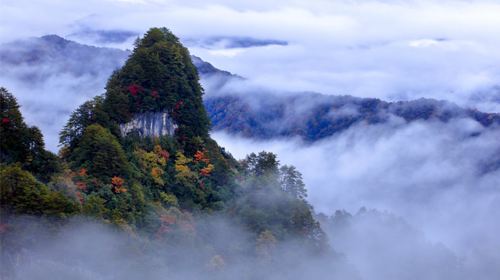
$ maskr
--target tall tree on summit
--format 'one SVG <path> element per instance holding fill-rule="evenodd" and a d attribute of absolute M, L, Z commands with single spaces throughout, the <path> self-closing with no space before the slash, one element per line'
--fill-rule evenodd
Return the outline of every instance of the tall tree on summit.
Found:
<path fill-rule="evenodd" d="M 165 28 L 151 28 L 143 38 L 137 41 L 133 52 L 123 67 L 114 73 L 108 82 L 104 107 L 112 120 L 118 123 L 125 123 L 131 120 L 135 114 L 147 112 L 168 112 L 178 126 L 175 135 L 178 141 L 189 154 L 194 153 L 200 144 L 208 137 L 209 119 L 202 102 L 203 90 L 199 82 L 199 78 L 196 68 L 192 63 L 188 50 L 180 43 L 178 38 Z"/>

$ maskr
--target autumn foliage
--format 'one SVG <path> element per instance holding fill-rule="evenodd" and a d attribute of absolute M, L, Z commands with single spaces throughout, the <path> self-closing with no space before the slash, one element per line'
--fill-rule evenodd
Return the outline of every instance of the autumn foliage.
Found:
<path fill-rule="evenodd" d="M 137 96 L 137 94 L 143 89 L 138 85 L 136 84 L 132 84 L 127 87 L 127 88 L 131 95 L 133 96 Z"/>
<path fill-rule="evenodd" d="M 127 190 L 124 186 L 123 188 L 124 180 L 124 179 L 120 177 L 116 176 L 114 176 L 111 180 L 111 182 L 113 186 L 113 191 L 116 193 L 123 193 L 127 192 Z"/>

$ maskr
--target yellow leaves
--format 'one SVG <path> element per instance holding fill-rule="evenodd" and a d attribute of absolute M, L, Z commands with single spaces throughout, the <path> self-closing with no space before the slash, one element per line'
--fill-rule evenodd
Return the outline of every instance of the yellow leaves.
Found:
<path fill-rule="evenodd" d="M 196 173 L 192 172 L 188 164 L 192 162 L 192 160 L 186 157 L 183 153 L 177 151 L 175 165 L 175 169 L 177 172 L 176 178 L 186 183 L 189 181 L 193 182 L 196 178 L 197 177 Z"/>
<path fill-rule="evenodd" d="M 187 173 L 191 171 L 187 165 L 183 165 L 177 164 L 176 163 L 175 168 L 178 173 Z"/>
<path fill-rule="evenodd" d="M 192 160 L 188 158 L 181 152 L 177 152 L 176 155 L 176 159 L 175 164 L 178 165 L 186 165 L 192 162 Z"/>
<path fill-rule="evenodd" d="M 159 145 L 155 145 L 152 151 L 148 152 L 142 149 L 135 150 L 135 154 L 139 161 L 141 167 L 144 171 L 149 173 L 156 184 L 164 186 L 164 181 L 161 177 L 165 174 L 164 168 L 167 164 L 170 154 Z"/>

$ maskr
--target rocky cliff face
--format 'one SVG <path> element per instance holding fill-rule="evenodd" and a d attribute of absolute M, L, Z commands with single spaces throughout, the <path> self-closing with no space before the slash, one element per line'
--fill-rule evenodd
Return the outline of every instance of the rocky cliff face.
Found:
<path fill-rule="evenodd" d="M 173 136 L 177 127 L 177 126 L 167 112 L 148 112 L 135 115 L 133 119 L 129 122 L 124 124 L 120 124 L 121 134 L 124 136 L 132 132 L 138 132 L 141 137 L 156 137 L 168 135 Z"/>

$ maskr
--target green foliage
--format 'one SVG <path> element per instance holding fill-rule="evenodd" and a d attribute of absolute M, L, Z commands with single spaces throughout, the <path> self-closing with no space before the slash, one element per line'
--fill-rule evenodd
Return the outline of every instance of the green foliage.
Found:
<path fill-rule="evenodd" d="M 0 157 L 2 165 L 1 174 L 1 206 L 10 213 L 55 216 L 63 216 L 81 211 L 85 215 L 104 220 L 128 229 L 138 230 L 155 239 L 173 242 L 184 240 L 195 241 L 197 233 L 191 213 L 201 215 L 219 211 L 224 212 L 251 231 L 256 243 L 255 252 L 264 258 L 271 256 L 277 242 L 292 239 L 301 240 L 311 248 L 322 248 L 326 243 L 324 235 L 312 214 L 312 208 L 305 200 L 307 194 L 301 174 L 292 166 L 281 166 L 275 154 L 266 152 L 253 153 L 240 163 L 208 136 L 209 122 L 202 101 L 203 91 L 199 83 L 199 78 L 188 51 L 171 32 L 164 28 L 152 28 L 136 44 L 134 51 L 123 67 L 111 76 L 106 87 L 106 93 L 82 104 L 72 115 L 60 135 L 60 142 L 63 146 L 61 154 L 66 164 L 63 173 L 57 157 L 45 150 L 41 131 L 34 127 L 29 127 L 24 123 L 16 99 L 4 89 L 0 89 L 2 122 L 1 127 Z M 119 125 L 130 121 L 134 115 L 147 112 L 168 112 L 177 126 L 174 137 L 168 136 L 142 138 L 138 135 L 121 136 Z M 61 192 L 54 191 L 33 177 L 31 173 L 40 179 Z M 68 197 L 76 197 L 79 203 Z M 214 263 L 221 263 L 219 258 Z"/>
<path fill-rule="evenodd" d="M 302 240 L 310 249 L 317 250 L 326 247 L 326 238 L 318 223 L 313 217 L 312 208 L 304 199 L 307 195 L 300 173 L 292 166 L 284 166 L 280 167 L 276 155 L 268 152 L 262 152 L 257 155 L 253 154 L 248 155 L 246 159 L 242 161 L 242 186 L 237 198 L 230 207 L 231 211 L 251 232 L 258 233 L 269 231 L 279 240 L 296 239 Z"/>
<path fill-rule="evenodd" d="M 280 169 L 280 184 L 283 190 L 291 195 L 296 198 L 303 200 L 305 200 L 307 196 L 307 191 L 306 191 L 304 182 L 303 182 L 301 173 L 293 166 L 284 165 Z"/>
<path fill-rule="evenodd" d="M 273 253 L 276 247 L 277 241 L 275 237 L 272 232 L 268 230 L 263 230 L 259 235 L 256 242 L 256 252 L 258 256 L 265 259 L 269 259 Z"/>
<path fill-rule="evenodd" d="M 90 216 L 98 218 L 103 218 L 107 216 L 108 210 L 105 206 L 105 200 L 99 196 L 95 193 L 88 195 L 82 210 L 84 214 Z"/>
<path fill-rule="evenodd" d="M 278 183 L 277 179 L 279 175 L 279 162 L 275 154 L 268 152 L 262 151 L 257 155 L 253 152 L 240 162 L 244 173 L 248 180 L 255 180 L 254 185 L 258 187 L 259 186 L 270 185 L 277 185 Z"/>
<path fill-rule="evenodd" d="M 86 128 L 81 140 L 70 157 L 72 166 L 75 168 L 83 167 L 87 169 L 89 174 L 104 181 L 108 181 L 111 177 L 116 176 L 126 177 L 129 168 L 125 154 L 119 142 L 108 130 L 97 124 L 92 124 Z"/>
<path fill-rule="evenodd" d="M 78 204 L 61 193 L 50 190 L 47 186 L 39 182 L 28 172 L 24 170 L 18 165 L 2 165 L 0 168 L 0 200 L 1 208 L 9 213 L 19 214 L 42 215 L 46 215 L 63 217 L 67 215 L 75 214 L 79 211 Z"/>
<path fill-rule="evenodd" d="M 45 150 L 45 147 L 42 134 L 37 127 L 28 127 L 25 122 L 19 110 L 19 106 L 15 97 L 4 88 L 0 88 L 0 163 L 10 164 L 18 162 L 26 169 L 33 173 L 36 177 L 44 182 L 48 182 L 53 174 L 61 170 L 60 164 L 56 156 L 50 152 Z"/>
<path fill-rule="evenodd" d="M 137 113 L 156 111 L 165 111 L 170 113 L 178 127 L 176 134 L 177 139 L 187 153 L 191 155 L 199 148 L 204 139 L 208 137 L 209 121 L 202 102 L 203 91 L 200 85 L 197 71 L 191 60 L 188 50 L 180 43 L 178 38 L 165 28 L 151 28 L 142 39 L 138 41 L 132 54 L 120 71 L 114 73 L 108 82 L 104 107 L 111 119 L 117 123 L 126 123 Z M 196 141 L 198 136 L 200 141 Z"/>
<path fill-rule="evenodd" d="M 60 144 L 70 150 L 73 150 L 83 135 L 88 125 L 95 124 L 99 124 L 104 127 L 110 128 L 112 126 L 108 114 L 103 109 L 104 98 L 102 96 L 98 96 L 91 100 L 86 102 L 73 112 L 65 126 L 60 133 Z"/>
<path fill-rule="evenodd" d="M 9 163 L 16 162 L 25 162 L 29 153 L 29 148 L 26 139 L 28 135 L 28 128 L 19 110 L 19 106 L 15 97 L 4 88 L 0 88 L 0 110 L 1 114 L 0 133 L 0 158 L 1 162 L 5 162 Z"/>
<path fill-rule="evenodd" d="M 161 191 L 160 196 L 161 200 L 165 207 L 178 207 L 178 201 L 175 195 L 162 192 Z"/>

